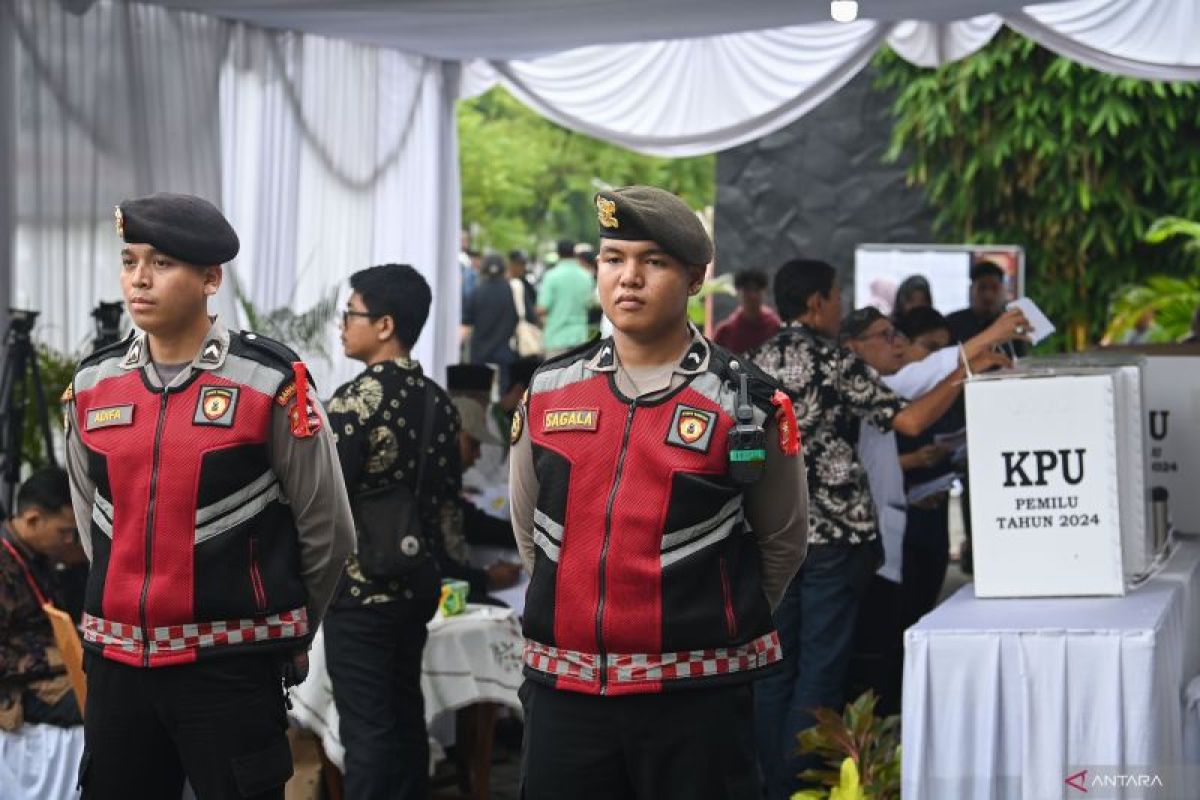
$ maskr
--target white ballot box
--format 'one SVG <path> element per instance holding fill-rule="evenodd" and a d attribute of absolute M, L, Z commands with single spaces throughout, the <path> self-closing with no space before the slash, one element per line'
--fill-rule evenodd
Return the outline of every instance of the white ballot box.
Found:
<path fill-rule="evenodd" d="M 1180 532 L 1200 535 L 1200 349 L 1171 353 L 1164 348 L 1146 354 L 1145 393 L 1149 459 L 1148 483 L 1151 488 L 1160 487 L 1167 490 L 1167 502 L 1173 526 Z"/>
<path fill-rule="evenodd" d="M 1127 584 L 1154 562 L 1154 544 L 1147 524 L 1146 451 L 1143 436 L 1140 372 L 1136 365 L 1089 368 L 1027 369 L 974 378 L 966 387 L 968 445 L 976 595 L 980 597 L 1123 595 Z"/>

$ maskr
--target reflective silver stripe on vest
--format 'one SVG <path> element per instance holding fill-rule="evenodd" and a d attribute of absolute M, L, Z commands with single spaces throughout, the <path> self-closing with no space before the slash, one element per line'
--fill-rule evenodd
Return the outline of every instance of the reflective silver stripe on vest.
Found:
<path fill-rule="evenodd" d="M 195 544 L 200 544 L 243 523 L 257 515 L 271 503 L 282 498 L 282 493 L 278 482 L 273 472 L 269 470 L 246 487 L 196 512 Z"/>
<path fill-rule="evenodd" d="M 676 549 L 661 553 L 660 566 L 664 568 L 728 538 L 736 526 L 740 525 L 744 519 L 742 509 L 738 508 L 735 512 L 723 518 L 722 522 L 705 534 Z"/>
<path fill-rule="evenodd" d="M 94 492 L 93 503 L 92 521 L 96 523 L 97 527 L 111 539 L 113 535 L 113 506 L 101 495 L 98 489 Z"/>
<path fill-rule="evenodd" d="M 534 543 L 556 564 L 559 560 L 563 534 L 563 527 L 557 523 L 540 510 L 535 510 L 534 519 L 534 531 L 533 535 Z"/>

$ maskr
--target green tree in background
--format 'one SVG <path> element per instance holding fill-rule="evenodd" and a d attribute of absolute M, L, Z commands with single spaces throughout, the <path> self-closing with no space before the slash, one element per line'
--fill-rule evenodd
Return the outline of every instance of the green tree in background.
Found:
<path fill-rule="evenodd" d="M 463 226 L 477 233 L 471 245 L 502 250 L 518 247 L 529 249 L 564 236 L 582 241 L 594 240 L 596 225 L 592 197 L 599 188 L 640 183 L 657 185 L 681 195 L 696 210 L 712 205 L 715 191 L 715 162 L 712 156 L 684 159 L 663 159 L 646 156 L 564 129 L 531 111 L 499 86 L 474 99 L 458 103 Z"/>
<path fill-rule="evenodd" d="M 887 50 L 877 58 L 881 87 L 897 91 L 890 158 L 910 157 L 909 181 L 923 187 L 936 214 L 936 233 L 946 241 L 1014 243 L 1026 246 L 1028 292 L 1063 331 L 1051 345 L 1079 350 L 1104 330 L 1109 302 L 1118 290 L 1153 273 L 1181 276 L 1189 271 L 1180 247 L 1151 247 L 1143 239 L 1152 221 L 1165 215 L 1200 218 L 1200 88 L 1193 84 L 1139 81 L 1090 70 L 1046 50 L 1006 29 L 988 47 L 971 57 L 934 71 L 915 67 Z"/>

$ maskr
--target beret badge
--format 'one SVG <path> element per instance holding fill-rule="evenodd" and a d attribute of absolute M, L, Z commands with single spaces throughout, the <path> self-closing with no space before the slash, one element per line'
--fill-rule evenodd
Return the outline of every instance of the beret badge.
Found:
<path fill-rule="evenodd" d="M 618 228 L 618 221 L 615 215 L 616 209 L 616 202 L 599 196 L 596 199 L 596 204 L 599 224 L 605 228 Z"/>
<path fill-rule="evenodd" d="M 119 237 L 124 238 L 125 232 L 125 223 L 123 214 L 120 207 L 115 205 L 114 210 L 115 224 L 117 233 Z"/>

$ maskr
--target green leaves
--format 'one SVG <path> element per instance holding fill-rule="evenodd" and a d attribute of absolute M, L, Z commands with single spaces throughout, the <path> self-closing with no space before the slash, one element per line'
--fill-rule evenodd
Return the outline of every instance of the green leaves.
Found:
<path fill-rule="evenodd" d="M 1027 291 L 1070 336 L 1054 339 L 1049 347 L 1080 346 L 1102 333 L 1109 303 L 1117 292 L 1151 270 L 1181 276 L 1189 271 L 1183 248 L 1176 244 L 1155 252 L 1141 240 L 1153 220 L 1167 214 L 1200 219 L 1200 88 L 1194 84 L 1149 82 L 1100 73 L 1055 55 L 1012 32 L 1003 30 L 988 47 L 967 59 L 932 71 L 916 68 L 886 50 L 876 58 L 880 86 L 895 91 L 893 132 L 887 158 L 909 157 L 909 182 L 922 186 L 934 210 L 938 236 L 944 240 L 1024 244 L 1027 257 Z"/>
<path fill-rule="evenodd" d="M 592 197 L 599 188 L 640 183 L 657 185 L 681 195 L 695 209 L 712 205 L 715 191 L 715 160 L 713 156 L 672 160 L 647 157 L 560 127 L 533 112 L 501 88 L 495 88 L 480 97 L 458 104 L 463 226 L 472 232 L 473 246 L 504 250 L 518 247 L 529 249 L 564 236 L 582 240 L 594 240 L 596 228 Z"/>
<path fill-rule="evenodd" d="M 846 706 L 842 715 L 828 709 L 817 709 L 813 712 L 817 722 L 816 726 L 799 733 L 799 753 L 815 753 L 826 761 L 827 769 L 806 771 L 802 777 L 835 789 L 831 797 L 870 798 L 874 800 L 897 800 L 900 796 L 900 719 L 897 715 L 881 718 L 875 715 L 877 699 L 873 692 L 868 691 Z M 854 780 L 849 779 L 845 763 L 852 760 Z"/>

